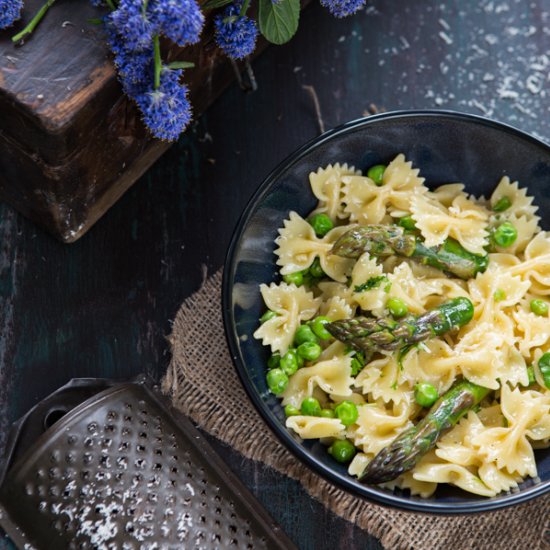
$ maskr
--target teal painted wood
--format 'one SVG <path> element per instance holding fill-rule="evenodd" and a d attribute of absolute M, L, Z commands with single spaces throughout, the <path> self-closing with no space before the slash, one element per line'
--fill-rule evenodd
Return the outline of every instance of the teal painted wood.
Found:
<path fill-rule="evenodd" d="M 129 377 L 143 370 L 157 376 L 165 371 L 170 356 L 165 338 L 181 301 L 200 286 L 204 268 L 211 274 L 221 266 L 231 232 L 244 205 L 262 178 L 289 153 L 319 132 L 312 101 L 302 85 L 315 86 L 327 129 L 363 114 L 373 103 L 388 110 L 400 108 L 447 108 L 488 115 L 550 140 L 550 97 L 542 85 L 550 67 L 550 39 L 545 25 L 550 17 L 550 1 L 492 0 L 477 2 L 374 0 L 355 17 L 336 21 L 317 5 L 303 12 L 299 33 L 289 45 L 271 49 L 254 63 L 259 91 L 245 95 L 234 85 L 156 165 L 122 199 L 88 235 L 69 247 L 58 243 L 2 204 L 0 210 L 0 445 L 10 423 L 43 397 L 75 376 Z M 379 543 L 357 528 L 326 511 L 306 494 L 299 484 L 217 445 L 230 465 L 302 549 L 380 549 Z"/>

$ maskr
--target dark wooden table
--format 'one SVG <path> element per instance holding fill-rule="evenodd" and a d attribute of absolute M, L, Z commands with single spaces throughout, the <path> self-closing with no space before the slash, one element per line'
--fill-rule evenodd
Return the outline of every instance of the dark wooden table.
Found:
<path fill-rule="evenodd" d="M 312 99 L 302 86 L 313 85 L 319 98 L 324 123 L 327 129 L 364 114 L 373 104 L 386 110 L 420 108 L 447 108 L 485 115 L 510 123 L 543 138 L 550 139 L 550 97 L 547 84 L 550 68 L 550 0 L 484 0 L 480 2 L 373 0 L 355 17 L 337 21 L 317 4 L 303 12 L 299 33 L 289 45 L 271 49 L 254 63 L 259 91 L 244 95 L 235 84 L 85 237 L 72 246 L 59 244 L 4 204 L 0 208 L 0 445 L 11 423 L 32 405 L 71 378 L 88 376 L 127 378 L 143 370 L 159 378 L 170 360 L 166 338 L 179 304 L 200 285 L 205 267 L 210 274 L 221 267 L 231 232 L 246 201 L 268 171 L 319 130 Z M 300 485 L 227 449 L 223 449 L 224 458 L 302 549 L 381 548 L 375 539 L 329 512 L 307 495 Z"/>

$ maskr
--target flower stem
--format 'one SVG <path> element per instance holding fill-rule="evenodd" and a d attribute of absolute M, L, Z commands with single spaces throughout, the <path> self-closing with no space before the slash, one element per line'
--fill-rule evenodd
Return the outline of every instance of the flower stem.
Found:
<path fill-rule="evenodd" d="M 108 6 L 111 10 L 111 11 L 115 11 L 116 9 L 115 4 L 114 6 L 113 0 L 106 0 L 106 2 Z"/>
<path fill-rule="evenodd" d="M 250 5 L 250 0 L 244 0 L 244 1 L 241 7 L 239 14 L 241 17 L 245 15 Z"/>
<path fill-rule="evenodd" d="M 29 23 L 21 32 L 11 38 L 14 43 L 20 43 L 27 35 L 31 34 L 42 19 L 48 10 L 53 4 L 56 0 L 47 0 L 37 12 Z"/>
<path fill-rule="evenodd" d="M 161 72 L 162 64 L 160 49 L 160 42 L 159 37 L 157 34 L 154 38 L 154 88 L 157 89 L 160 87 L 160 76 Z"/>

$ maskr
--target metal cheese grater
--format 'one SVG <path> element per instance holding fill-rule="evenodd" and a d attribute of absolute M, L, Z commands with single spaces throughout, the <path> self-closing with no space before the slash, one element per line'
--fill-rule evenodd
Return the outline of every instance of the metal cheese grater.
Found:
<path fill-rule="evenodd" d="M 0 474 L 0 524 L 20 548 L 42 550 L 70 549 L 124 550 L 221 549 L 293 549 L 293 544 L 218 457 L 188 419 L 167 406 L 157 391 L 150 388 L 144 377 L 132 383 L 115 383 L 107 380 L 83 379 L 74 380 L 37 405 L 14 426 Z"/>

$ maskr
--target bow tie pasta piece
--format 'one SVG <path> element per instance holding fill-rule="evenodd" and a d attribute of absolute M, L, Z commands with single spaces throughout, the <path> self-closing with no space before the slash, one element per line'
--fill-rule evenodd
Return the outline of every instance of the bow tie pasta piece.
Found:
<path fill-rule="evenodd" d="M 434 247 L 442 244 L 447 238 L 451 237 L 458 241 L 465 249 L 476 254 L 485 254 L 484 248 L 488 243 L 488 233 L 487 229 L 489 216 L 486 210 L 462 194 L 454 198 L 450 206 L 446 207 L 437 200 L 436 193 L 420 193 L 416 192 L 412 195 L 410 208 L 417 227 L 420 231 L 427 247 Z"/>
<path fill-rule="evenodd" d="M 279 352 L 282 356 L 292 344 L 295 333 L 301 322 L 311 319 L 315 314 L 319 307 L 321 300 L 315 297 L 303 287 L 298 287 L 284 283 L 277 284 L 273 283 L 268 286 L 263 284 L 259 287 L 264 301 L 268 309 L 274 311 L 277 315 L 266 321 L 255 331 L 254 337 L 262 340 L 263 345 L 270 345 L 272 352 Z"/>
<path fill-rule="evenodd" d="M 352 260 L 329 254 L 336 240 L 349 229 L 348 225 L 337 227 L 328 232 L 322 239 L 317 237 L 311 225 L 295 212 L 291 212 L 288 220 L 284 220 L 284 227 L 279 230 L 279 236 L 275 241 L 278 246 L 274 253 L 278 256 L 277 265 L 282 266 L 281 273 L 283 275 L 305 270 L 309 268 L 316 257 L 319 257 L 320 264 L 324 272 L 332 279 L 341 282 L 346 282 L 347 276 L 351 271 L 353 264 Z"/>
<path fill-rule="evenodd" d="M 488 487 L 473 473 L 466 467 L 444 461 L 436 456 L 434 451 L 430 451 L 419 463 L 415 468 L 413 472 L 414 479 L 426 482 L 451 484 L 471 493 L 489 497 L 495 496 L 496 492 Z"/>
<path fill-rule="evenodd" d="M 370 258 L 368 252 L 359 258 L 353 268 L 351 276 L 351 289 L 353 289 L 353 299 L 363 310 L 373 312 L 377 315 L 380 315 L 384 309 L 387 298 L 387 292 L 386 287 L 389 283 L 388 279 L 382 275 L 383 271 L 382 266 L 377 263 L 376 258 Z"/>
<path fill-rule="evenodd" d="M 546 296 L 550 295 L 550 235 L 546 232 L 539 232 L 533 239 L 526 248 L 524 254 L 525 260 L 509 268 L 510 273 L 519 275 L 531 282 L 531 286 L 530 291 L 535 294 Z"/>
<path fill-rule="evenodd" d="M 412 387 L 403 380 L 401 374 L 401 370 L 396 358 L 393 354 L 389 353 L 368 363 L 357 376 L 355 380 L 355 387 L 361 388 L 363 395 L 370 394 L 374 400 L 380 400 L 385 403 L 391 403 L 398 404 L 404 401 L 411 402 L 413 397 Z"/>
<path fill-rule="evenodd" d="M 332 321 L 344 319 L 352 317 L 354 313 L 354 310 L 344 299 L 334 296 L 327 301 L 322 303 L 320 307 L 319 314 L 326 317 Z"/>
<path fill-rule="evenodd" d="M 503 335 L 495 331 L 489 323 L 479 323 L 463 335 L 453 351 L 453 357 L 449 358 L 450 363 L 454 362 L 458 370 L 467 380 L 484 387 L 496 390 L 500 387 L 498 379 L 501 360 L 500 350 L 506 342 Z"/>
<path fill-rule="evenodd" d="M 338 418 L 325 418 L 319 417 L 298 415 L 287 418 L 286 422 L 286 426 L 294 431 L 303 439 L 317 439 L 331 437 L 341 437 L 344 435 L 345 427 Z"/>
<path fill-rule="evenodd" d="M 329 395 L 345 396 L 350 396 L 352 392 L 351 387 L 353 380 L 351 376 L 351 357 L 347 356 L 336 356 L 330 359 L 318 362 L 312 366 L 299 369 L 295 374 L 291 376 L 289 383 L 285 391 L 281 394 L 283 398 L 283 405 L 289 404 L 299 408 L 304 398 L 312 396 L 316 386 Z"/>
<path fill-rule="evenodd" d="M 527 195 L 527 189 L 523 188 L 519 188 L 517 181 L 511 182 L 508 176 L 504 176 L 499 183 L 493 192 L 489 200 L 492 211 L 500 203 L 505 199 L 509 200 L 510 206 L 502 211 L 503 216 L 513 215 L 517 217 L 525 216 L 529 220 L 536 219 L 537 224 L 540 219 L 536 214 L 539 206 L 533 205 L 533 197 Z"/>
<path fill-rule="evenodd" d="M 361 175 L 361 172 L 357 170 L 352 166 L 337 163 L 324 168 L 320 168 L 315 172 L 309 173 L 309 180 L 312 191 L 318 200 L 318 206 L 311 214 L 323 213 L 327 215 L 334 221 L 349 217 L 349 213 L 345 212 L 343 206 L 344 189 L 343 177 L 348 176 Z"/>
<path fill-rule="evenodd" d="M 489 322 L 493 318 L 495 311 L 514 306 L 522 301 L 529 290 L 531 285 L 529 281 L 522 280 L 520 276 L 516 276 L 490 261 L 489 266 L 486 272 L 482 274 L 478 274 L 476 278 L 468 281 L 468 288 L 472 301 L 477 305 L 482 306 L 475 312 L 481 314 L 480 318 Z"/>
<path fill-rule="evenodd" d="M 452 385 L 459 373 L 458 362 L 451 346 L 441 338 L 435 338 L 428 341 L 421 347 L 411 349 L 402 360 L 403 367 L 400 372 L 401 378 L 408 383 L 411 388 L 418 382 L 428 382 L 434 386 L 438 391 L 439 395 L 444 394 Z"/>
<path fill-rule="evenodd" d="M 468 196 L 464 191 L 464 185 L 460 183 L 455 183 L 453 184 L 448 184 L 442 185 L 435 189 L 432 193 L 433 198 L 443 205 L 443 206 L 448 208 L 452 206 L 453 201 L 460 196 L 467 200 Z"/>
<path fill-rule="evenodd" d="M 426 192 L 427 188 L 423 184 L 425 179 L 418 176 L 419 170 L 412 168 L 412 162 L 406 162 L 404 155 L 400 154 L 388 165 L 384 172 L 382 186 L 377 186 L 370 178 L 359 176 L 347 176 L 343 178 L 345 184 L 344 193 L 345 212 L 349 214 L 351 221 L 363 224 L 376 224 L 382 222 L 388 214 L 394 212 L 399 215 L 403 215 L 410 210 L 410 194 L 415 189 L 419 192 Z"/>
<path fill-rule="evenodd" d="M 424 186 L 425 179 L 419 176 L 420 169 L 413 168 L 411 161 L 406 161 L 404 154 L 398 154 L 389 164 L 385 170 L 383 176 L 383 187 L 391 188 L 396 191 L 409 191 Z"/>
<path fill-rule="evenodd" d="M 518 388 L 511 390 L 506 384 L 501 387 L 501 409 L 507 421 L 507 427 L 496 427 L 487 429 L 472 439 L 472 444 L 478 448 L 478 453 L 488 461 L 496 463 L 498 469 L 505 470 L 511 474 L 517 474 L 523 477 L 527 476 L 536 477 L 537 471 L 533 450 L 526 436 L 533 436 L 532 428 L 550 423 L 550 396 L 533 391 L 521 392 Z M 550 427 L 545 425 L 545 429 L 540 431 L 547 434 Z"/>
<path fill-rule="evenodd" d="M 512 316 L 516 323 L 516 329 L 518 333 L 519 351 L 526 357 L 530 357 L 533 349 L 546 345 L 550 340 L 550 319 L 547 317 L 542 317 L 535 314 L 520 307 L 513 312 Z"/>
<path fill-rule="evenodd" d="M 475 412 L 470 411 L 466 417 L 462 419 L 455 427 L 441 437 L 440 441 L 437 443 L 435 455 L 443 460 L 463 466 L 478 466 L 481 462 L 476 451 L 472 446 L 472 438 L 478 435 L 486 429 L 484 425 Z"/>
<path fill-rule="evenodd" d="M 356 446 L 360 448 L 367 454 L 377 454 L 382 448 L 386 446 L 401 433 L 413 425 L 409 418 L 414 415 L 416 407 L 411 401 L 405 400 L 388 408 L 379 402 L 367 404 L 363 406 L 359 407 L 359 415 L 355 425 L 349 428 L 348 431 L 353 439 Z"/>
<path fill-rule="evenodd" d="M 498 469 L 495 463 L 490 462 L 488 463 L 483 463 L 478 470 L 478 475 L 484 484 L 497 494 L 504 491 L 509 491 L 517 488 L 522 479 L 521 475 L 515 474 L 511 474 L 503 470 Z"/>

